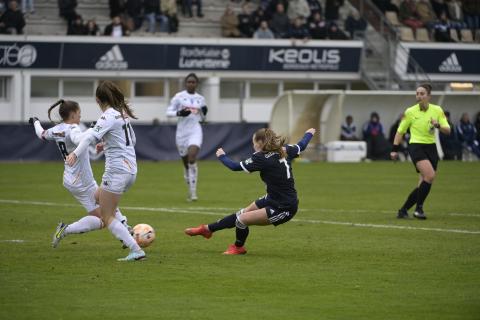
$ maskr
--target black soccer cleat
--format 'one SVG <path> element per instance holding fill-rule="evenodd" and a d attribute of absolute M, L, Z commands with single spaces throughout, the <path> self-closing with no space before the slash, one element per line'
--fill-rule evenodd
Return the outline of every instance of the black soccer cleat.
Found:
<path fill-rule="evenodd" d="M 400 209 L 397 214 L 397 218 L 400 219 L 408 219 L 409 217 L 408 212 L 406 210 L 402 209 Z"/>
<path fill-rule="evenodd" d="M 415 214 L 413 214 L 415 218 L 422 220 L 426 220 L 427 218 L 425 214 L 421 208 L 417 208 L 414 213 Z"/>

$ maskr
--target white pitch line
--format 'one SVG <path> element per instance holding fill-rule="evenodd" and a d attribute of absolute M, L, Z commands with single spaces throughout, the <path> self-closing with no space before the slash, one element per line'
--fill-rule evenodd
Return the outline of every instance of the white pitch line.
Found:
<path fill-rule="evenodd" d="M 0 240 L 0 242 L 16 243 L 24 243 L 25 241 L 26 240 L 17 239 L 14 239 L 10 240 Z"/>
<path fill-rule="evenodd" d="M 402 230 L 415 230 L 430 231 L 450 233 L 473 234 L 480 234 L 480 231 L 474 230 L 451 229 L 420 227 L 393 225 L 371 224 L 349 222 L 333 221 L 320 220 L 302 219 L 292 219 L 292 222 L 319 224 L 341 225 L 346 226 L 369 228 L 399 229 Z M 206 212 L 197 209 L 214 210 L 218 210 L 219 208 L 212 207 L 212 208 L 203 207 L 195 208 L 190 207 L 188 208 L 163 208 L 141 207 L 122 206 L 122 209 L 143 211 L 162 212 L 197 214 L 219 216 L 223 216 L 225 213 Z M 79 205 L 48 202 L 12 200 L 0 199 L 0 203 L 5 203 L 16 204 L 52 206 L 65 207 L 79 207 Z M 314 212 L 319 210 L 303 210 L 306 211 Z M 347 210 L 342 210 L 340 211 L 344 212 Z M 224 207 L 219 209 L 225 209 Z M 320 210 L 325 211 L 326 209 Z"/>

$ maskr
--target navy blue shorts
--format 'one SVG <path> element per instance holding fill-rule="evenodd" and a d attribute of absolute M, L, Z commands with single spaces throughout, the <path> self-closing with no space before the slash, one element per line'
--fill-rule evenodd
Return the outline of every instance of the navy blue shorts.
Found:
<path fill-rule="evenodd" d="M 268 220 L 275 226 L 285 223 L 292 219 L 295 215 L 298 209 L 298 200 L 290 205 L 286 206 L 280 205 L 268 199 L 266 196 L 260 198 L 255 201 L 256 206 L 260 209 L 265 208 L 267 213 Z"/>

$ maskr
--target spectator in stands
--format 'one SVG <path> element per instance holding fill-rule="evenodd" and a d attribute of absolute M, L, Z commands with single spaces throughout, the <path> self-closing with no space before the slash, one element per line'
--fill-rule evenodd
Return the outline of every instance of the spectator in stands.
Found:
<path fill-rule="evenodd" d="M 314 15 L 315 13 L 319 13 L 322 14 L 323 12 L 323 10 L 320 2 L 318 1 L 320 0 L 307 0 L 309 6 L 310 12 L 310 17 Z"/>
<path fill-rule="evenodd" d="M 270 23 L 270 26 L 276 37 L 277 38 L 284 38 L 288 35 L 289 25 L 290 27 L 289 19 L 285 12 L 283 4 L 278 4 L 277 7 L 276 12 L 273 14 L 272 19 Z"/>
<path fill-rule="evenodd" d="M 22 0 L 21 4 L 22 6 L 22 12 L 24 15 L 30 12 L 30 14 L 34 14 L 35 13 L 34 4 L 34 0 Z"/>
<path fill-rule="evenodd" d="M 314 39 L 326 39 L 327 37 L 328 30 L 326 22 L 323 20 L 321 14 L 318 12 L 313 15 L 313 17 L 309 23 L 309 32 L 313 40 Z"/>
<path fill-rule="evenodd" d="M 449 124 L 452 132 L 448 135 L 440 131 L 439 134 L 440 143 L 444 154 L 443 160 L 462 160 L 462 150 L 461 143 L 458 138 L 458 134 L 456 129 L 451 120 L 450 116 L 450 112 L 445 111 L 445 115 Z"/>
<path fill-rule="evenodd" d="M 310 39 L 310 35 L 308 30 L 303 22 L 303 18 L 302 17 L 299 17 L 295 18 L 293 23 L 290 26 L 288 34 L 288 38 L 289 38 L 294 41 L 295 40 L 302 40 L 305 42 L 309 40 Z"/>
<path fill-rule="evenodd" d="M 65 19 L 69 22 L 73 20 L 77 17 L 76 9 L 77 5 L 77 0 L 58 0 L 59 11 L 59 15 Z"/>
<path fill-rule="evenodd" d="M 463 147 L 474 153 L 480 159 L 480 149 L 479 142 L 477 139 L 477 132 L 475 126 L 470 122 L 470 118 L 468 113 L 463 113 L 460 121 L 457 127 L 458 136 L 463 145 Z"/>
<path fill-rule="evenodd" d="M 255 30 L 259 29 L 262 22 L 263 21 L 268 21 L 267 17 L 266 17 L 264 9 L 260 6 L 252 13 L 252 22 L 254 30 Z"/>
<path fill-rule="evenodd" d="M 330 23 L 329 27 L 328 28 L 327 35 L 328 39 L 333 40 L 348 40 L 348 36 L 338 27 L 336 23 Z"/>
<path fill-rule="evenodd" d="M 144 0 L 143 7 L 144 5 L 144 15 L 146 20 L 148 21 L 147 32 L 154 33 L 156 30 L 156 25 L 157 17 L 160 13 L 160 4 L 159 0 Z"/>
<path fill-rule="evenodd" d="M 424 26 L 418 14 L 414 0 L 403 0 L 400 5 L 399 12 L 399 18 L 401 22 L 407 26 L 408 26 L 415 30 Z"/>
<path fill-rule="evenodd" d="M 399 9 L 395 4 L 390 1 L 392 0 L 373 0 L 373 3 L 384 13 L 387 11 L 393 11 L 397 13 L 397 14 L 399 13 Z"/>
<path fill-rule="evenodd" d="M 434 26 L 437 20 L 437 17 L 434 12 L 429 0 L 418 0 L 417 4 L 416 5 L 416 10 L 418 14 L 419 18 L 422 22 L 424 26 L 430 30 L 433 29 Z"/>
<path fill-rule="evenodd" d="M 261 20 L 260 26 L 255 32 L 253 36 L 256 39 L 273 39 L 276 37 L 275 36 L 271 30 L 269 29 L 267 21 L 263 20 L 262 22 Z"/>
<path fill-rule="evenodd" d="M 356 134 L 356 126 L 353 122 L 353 117 L 349 114 L 345 119 L 345 123 L 341 125 L 341 129 L 340 140 L 345 141 L 357 141 L 358 139 L 357 135 Z"/>
<path fill-rule="evenodd" d="M 240 32 L 238 28 L 239 23 L 237 15 L 234 12 L 230 4 L 229 3 L 226 7 L 224 14 L 222 16 L 220 21 L 222 30 L 222 36 L 225 37 L 240 37 Z"/>
<path fill-rule="evenodd" d="M 124 0 L 109 0 L 110 18 L 112 18 L 116 16 L 122 16 L 125 14 L 126 6 L 126 1 Z"/>
<path fill-rule="evenodd" d="M 398 150 L 399 154 L 403 154 L 404 159 L 408 159 L 408 143 L 410 139 L 410 133 L 409 129 L 408 129 L 404 136 L 404 138 L 400 144 L 399 145 Z M 400 114 L 400 115 L 397 119 L 392 125 L 389 132 L 389 137 L 388 141 L 393 145 L 394 139 L 401 121 L 403 117 L 403 114 Z"/>
<path fill-rule="evenodd" d="M 100 34 L 100 30 L 94 19 L 90 19 L 92 20 L 88 20 L 88 21 L 85 28 L 86 35 L 95 36 L 101 35 Z"/>
<path fill-rule="evenodd" d="M 131 31 L 137 30 L 142 27 L 144 17 L 143 16 L 143 5 L 142 0 L 127 0 L 126 5 L 126 12 L 128 16 L 132 21 L 132 29 Z"/>
<path fill-rule="evenodd" d="M 0 0 L 0 16 L 5 12 L 7 8 L 7 3 L 6 5 L 7 0 Z"/>
<path fill-rule="evenodd" d="M 363 137 L 367 144 L 367 158 L 374 160 L 385 160 L 389 158 L 390 147 L 387 140 L 385 139 L 383 127 L 380 121 L 379 116 L 377 112 L 372 112 L 370 117 L 370 121 L 365 124 L 363 128 Z"/>
<path fill-rule="evenodd" d="M 446 1 L 447 11 L 447 15 L 450 21 L 452 27 L 458 30 L 468 27 L 464 21 L 463 11 L 462 7 L 462 3 L 458 0 L 448 0 Z"/>
<path fill-rule="evenodd" d="M 69 25 L 68 24 L 67 35 L 84 35 L 86 34 L 86 30 L 82 16 L 78 15 L 75 20 L 71 21 Z"/>
<path fill-rule="evenodd" d="M 169 33 L 173 33 L 178 32 L 179 20 L 178 21 L 177 10 L 177 5 L 176 0 L 161 0 L 161 10 L 164 15 L 168 20 L 168 31 Z"/>
<path fill-rule="evenodd" d="M 363 38 L 365 31 L 367 27 L 367 23 L 364 18 L 360 17 L 360 15 L 357 10 L 353 10 L 349 15 L 346 20 L 345 23 L 345 29 L 349 34 L 351 39 L 358 38 Z"/>
<path fill-rule="evenodd" d="M 434 26 L 434 37 L 435 41 L 440 42 L 454 42 L 450 35 L 450 31 L 451 27 L 450 23 L 445 12 L 443 12 L 440 17 L 440 19 Z"/>
<path fill-rule="evenodd" d="M 265 12 L 266 15 L 268 20 L 270 20 L 272 19 L 274 14 L 276 13 L 278 9 L 278 5 L 281 4 L 283 7 L 283 11 L 285 14 L 288 10 L 289 2 L 288 0 L 270 0 L 269 6 L 268 6 L 266 11 Z"/>
<path fill-rule="evenodd" d="M 448 12 L 448 8 L 446 3 L 445 0 L 431 0 L 431 5 L 436 16 L 438 17 L 442 16 L 440 15 L 445 12 L 446 13 Z"/>
<path fill-rule="evenodd" d="M 339 18 L 339 8 L 344 5 L 344 0 L 326 0 L 325 7 L 325 20 L 328 22 L 334 21 L 335 23 Z"/>
<path fill-rule="evenodd" d="M 193 17 L 193 9 L 192 11 L 193 2 L 195 2 L 197 9 L 197 17 L 201 18 L 205 16 L 203 15 L 202 10 L 202 0 L 182 0 L 182 13 L 184 16 L 187 15 L 191 18 Z"/>
<path fill-rule="evenodd" d="M 22 11 L 18 9 L 17 1 L 13 0 L 8 3 L 8 9 L 1 15 L 0 20 L 0 34 L 23 34 L 23 29 L 25 25 L 25 22 Z"/>
<path fill-rule="evenodd" d="M 464 17 L 466 23 L 468 27 L 469 28 L 473 31 L 480 28 L 480 1 L 478 0 L 462 0 Z"/>
<path fill-rule="evenodd" d="M 301 17 L 302 21 L 302 23 L 305 23 L 310 16 L 311 13 L 309 5 L 307 1 L 308 0 L 290 0 L 287 12 L 287 15 L 291 22 L 292 23 L 294 24 L 297 17 Z"/>
<path fill-rule="evenodd" d="M 242 6 L 242 12 L 238 15 L 238 19 L 239 23 L 238 28 L 242 36 L 242 37 L 251 38 L 253 34 L 254 31 L 253 18 L 250 11 L 250 5 L 247 1 Z"/>
<path fill-rule="evenodd" d="M 123 23 L 120 17 L 118 16 L 117 16 L 112 18 L 112 22 L 106 26 L 104 31 L 104 35 L 115 37 L 120 37 L 129 36 L 129 31 Z"/>
<path fill-rule="evenodd" d="M 480 141 L 480 112 L 478 112 L 476 116 L 476 120 L 474 124 L 475 126 L 475 128 L 477 132 L 477 141 Z"/>

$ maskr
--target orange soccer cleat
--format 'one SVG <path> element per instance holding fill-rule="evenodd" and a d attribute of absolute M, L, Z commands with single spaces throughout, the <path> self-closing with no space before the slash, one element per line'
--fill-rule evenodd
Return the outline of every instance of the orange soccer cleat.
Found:
<path fill-rule="evenodd" d="M 223 254 L 228 255 L 240 255 L 245 254 L 247 253 L 246 249 L 242 246 L 243 247 L 237 247 L 236 245 L 232 244 L 233 245 L 229 245 L 229 246 L 225 252 L 223 252 Z"/>
<path fill-rule="evenodd" d="M 211 238 L 213 233 L 210 231 L 209 231 L 207 226 L 205 225 L 199 225 L 201 226 L 190 228 L 188 228 L 184 231 L 187 235 L 194 236 L 200 235 L 207 239 Z"/>

